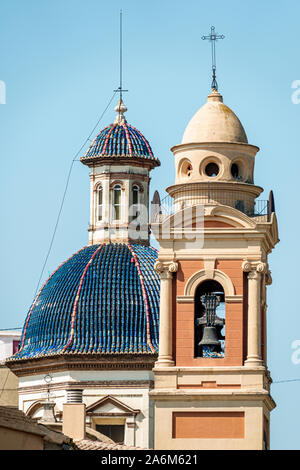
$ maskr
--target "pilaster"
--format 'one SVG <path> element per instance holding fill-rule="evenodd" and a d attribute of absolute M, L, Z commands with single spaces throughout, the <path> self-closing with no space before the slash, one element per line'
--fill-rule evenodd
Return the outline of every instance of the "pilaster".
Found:
<path fill-rule="evenodd" d="M 263 275 L 268 271 L 267 264 L 262 262 L 255 262 L 243 261 L 242 268 L 244 272 L 248 273 L 247 277 L 248 281 L 248 323 L 247 327 L 248 331 L 247 350 L 247 358 L 245 362 L 245 366 L 250 367 L 263 365 L 261 354 L 261 306 L 262 302 L 261 281 Z"/>
<path fill-rule="evenodd" d="M 178 268 L 178 263 L 174 262 L 164 263 L 157 261 L 154 266 L 154 269 L 159 273 L 160 279 L 160 316 L 159 339 L 159 355 L 158 360 L 155 365 L 155 367 L 169 367 L 175 365 L 172 356 L 172 283 L 173 273 L 177 272 Z"/>

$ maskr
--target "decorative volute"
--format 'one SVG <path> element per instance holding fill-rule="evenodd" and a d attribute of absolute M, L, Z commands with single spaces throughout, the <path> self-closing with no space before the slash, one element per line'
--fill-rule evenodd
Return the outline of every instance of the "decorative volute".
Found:
<path fill-rule="evenodd" d="M 126 118 L 125 118 L 124 114 L 127 110 L 127 108 L 124 103 L 122 99 L 120 99 L 117 106 L 114 108 L 117 113 L 118 113 L 114 122 L 114 124 L 116 124 L 120 125 L 126 122 Z"/>

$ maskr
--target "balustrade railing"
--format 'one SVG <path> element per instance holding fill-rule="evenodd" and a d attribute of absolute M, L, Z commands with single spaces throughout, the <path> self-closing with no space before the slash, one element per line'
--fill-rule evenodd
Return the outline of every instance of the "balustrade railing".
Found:
<path fill-rule="evenodd" d="M 158 221 L 158 215 L 160 215 L 160 221 L 171 215 L 185 208 L 197 205 L 224 205 L 232 207 L 252 218 L 258 218 L 262 221 L 270 221 L 270 200 L 254 200 L 254 197 L 234 191 L 230 192 L 214 191 L 208 189 L 207 191 L 188 190 L 184 190 L 181 190 L 172 197 L 168 194 L 161 200 L 159 205 L 155 207 L 152 204 L 151 219 L 153 221 Z"/>

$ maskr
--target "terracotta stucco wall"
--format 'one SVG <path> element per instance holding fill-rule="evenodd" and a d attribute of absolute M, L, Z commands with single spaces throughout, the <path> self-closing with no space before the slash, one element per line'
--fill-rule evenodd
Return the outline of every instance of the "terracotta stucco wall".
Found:
<path fill-rule="evenodd" d="M 245 425 L 244 420 L 244 412 L 173 412 L 173 429 L 172 436 L 173 438 L 216 439 L 230 438 L 231 439 L 239 438 L 240 439 L 244 438 L 244 429 Z"/>
<path fill-rule="evenodd" d="M 225 358 L 210 359 L 194 357 L 194 302 L 188 303 L 176 303 L 176 308 L 175 329 L 174 334 L 176 339 L 173 344 L 175 349 L 174 355 L 177 366 L 230 366 L 243 364 L 244 328 L 244 321 L 243 302 L 233 303 L 226 303 L 226 335 Z M 243 295 L 243 272 L 241 266 L 243 260 L 227 260 L 216 260 L 216 268 L 226 274 L 231 280 L 234 286 L 236 295 Z M 176 291 L 176 295 L 183 295 L 186 282 L 192 275 L 204 267 L 202 260 L 180 260 L 177 274 Z"/>

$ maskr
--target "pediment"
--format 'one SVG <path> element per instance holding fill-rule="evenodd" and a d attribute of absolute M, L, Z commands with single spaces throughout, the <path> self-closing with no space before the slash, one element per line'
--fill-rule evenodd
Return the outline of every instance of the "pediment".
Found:
<path fill-rule="evenodd" d="M 42 401 L 38 400 L 31 404 L 30 406 L 25 413 L 28 416 L 33 419 L 40 419 L 43 417 L 44 411 L 44 401 Z M 56 404 L 54 410 L 55 415 L 59 415 L 60 411 Z"/>
<path fill-rule="evenodd" d="M 112 414 L 119 413 L 117 414 L 135 415 L 141 412 L 140 410 L 134 409 L 120 401 L 114 397 L 108 395 L 97 401 L 91 405 L 86 408 L 86 413 L 99 413 Z"/>
<path fill-rule="evenodd" d="M 175 231 L 184 227 L 187 229 L 194 229 L 213 228 L 211 229 L 217 228 L 222 229 L 239 228 L 254 229 L 256 226 L 256 222 L 245 214 L 233 207 L 220 205 L 214 206 L 200 206 L 195 205 L 179 211 L 164 220 L 165 230 L 168 226 Z"/>
<path fill-rule="evenodd" d="M 256 227 L 256 222 L 252 219 L 242 212 L 232 207 L 228 206 L 224 206 L 220 205 L 221 206 L 215 206 L 207 209 L 205 215 L 205 221 L 210 221 L 214 220 L 214 221 L 223 223 L 229 225 L 234 228 L 248 228 L 252 229 Z"/>

